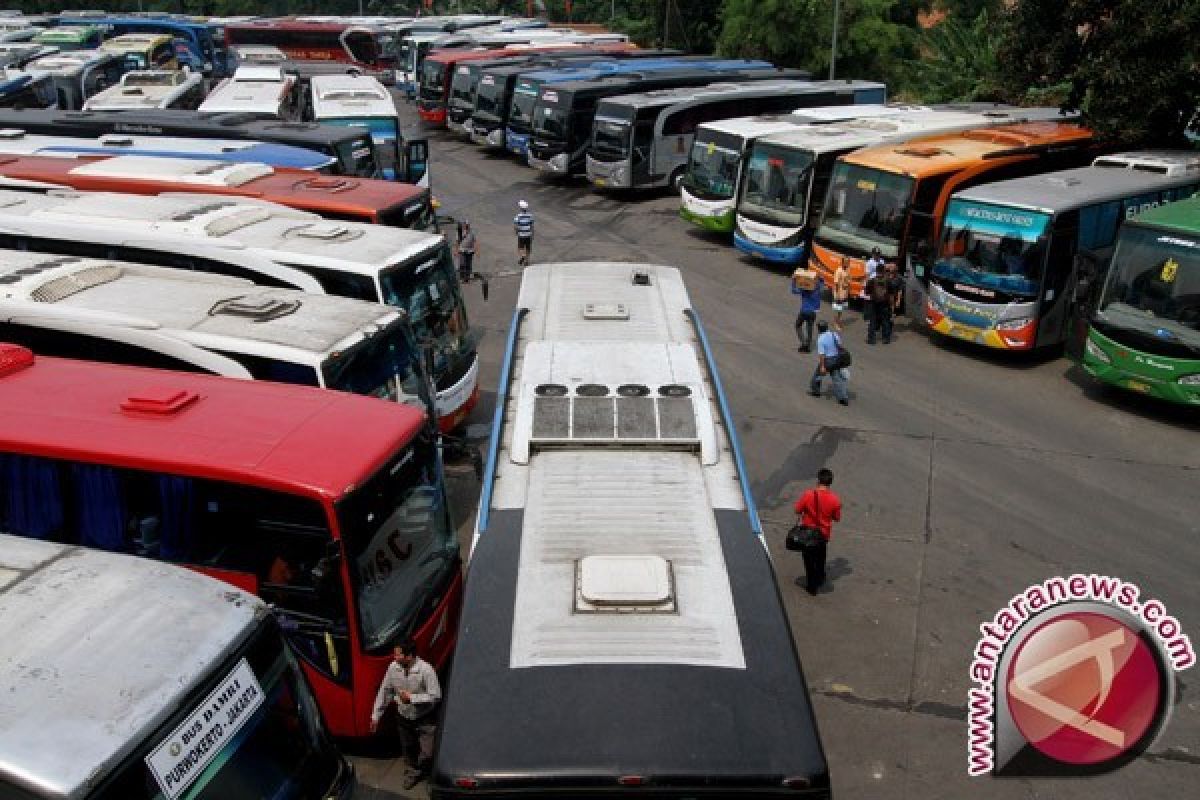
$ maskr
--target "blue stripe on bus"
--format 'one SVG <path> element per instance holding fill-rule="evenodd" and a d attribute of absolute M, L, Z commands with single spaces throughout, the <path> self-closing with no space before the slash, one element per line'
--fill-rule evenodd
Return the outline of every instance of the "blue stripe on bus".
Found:
<path fill-rule="evenodd" d="M 506 344 L 504 358 L 498 384 L 493 417 L 493 422 L 481 492 L 480 507 L 477 519 L 477 531 L 483 534 L 489 523 L 490 507 L 504 417 L 504 412 L 508 397 L 510 376 L 520 325 L 528 311 L 527 307 L 514 311 Z"/>
<path fill-rule="evenodd" d="M 789 264 L 797 264 L 802 262 L 806 253 L 806 246 L 802 244 L 794 247 L 780 247 L 760 244 L 744 237 L 735 230 L 734 237 L 734 246 L 740 251 L 770 262 Z"/>

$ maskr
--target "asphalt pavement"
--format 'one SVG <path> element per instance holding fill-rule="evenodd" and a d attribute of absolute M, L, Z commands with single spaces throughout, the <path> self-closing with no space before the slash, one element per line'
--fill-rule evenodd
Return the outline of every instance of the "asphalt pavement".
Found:
<path fill-rule="evenodd" d="M 1105 798 L 1193 796 L 1200 776 L 1200 669 L 1179 673 L 1172 720 L 1145 755 L 1113 774 L 1085 779 L 998 779 L 967 777 L 966 710 L 970 660 L 982 624 L 1024 587 L 1061 574 L 1096 573 L 1129 580 L 1160 601 L 1200 646 L 1200 414 L 1094 385 L 1064 358 L 987 353 L 963 344 L 932 340 L 900 320 L 893 344 L 868 347 L 861 315 L 848 314 L 845 341 L 854 354 L 849 407 L 805 394 L 816 356 L 797 352 L 793 323 L 798 305 L 785 272 L 742 257 L 727 241 L 695 230 L 677 217 L 678 199 L 666 192 L 631 195 L 598 194 L 581 181 L 550 180 L 504 155 L 490 155 L 448 133 L 425 131 L 431 143 L 433 187 L 443 215 L 471 220 L 480 242 L 475 269 L 489 278 L 464 287 L 471 324 L 482 332 L 481 403 L 468 422 L 468 434 L 482 446 L 488 433 L 506 329 L 520 284 L 512 222 L 518 199 L 527 199 L 536 218 L 534 261 L 640 260 L 679 266 L 710 336 L 738 427 L 779 583 L 811 690 L 838 798 Z M 829 548 L 830 585 L 814 598 L 793 583 L 803 566 L 781 543 L 793 519 L 791 505 L 821 467 L 830 467 L 846 509 Z M 425 794 L 398 790 L 398 771 L 387 759 L 355 758 L 361 780 L 378 797 Z M 465 542 L 479 489 L 469 468 L 450 475 Z"/>

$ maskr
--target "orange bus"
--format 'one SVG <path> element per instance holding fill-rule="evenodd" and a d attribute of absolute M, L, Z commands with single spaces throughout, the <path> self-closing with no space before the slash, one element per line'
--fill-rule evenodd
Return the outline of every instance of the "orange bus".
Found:
<path fill-rule="evenodd" d="M 0 161 L 0 188 L 43 190 L 66 187 L 84 191 L 104 191 L 146 195 L 180 192 L 251 197 L 318 214 L 329 219 L 344 220 L 438 232 L 429 189 L 393 181 L 336 175 L 317 175 L 310 171 L 257 164 L 133 156 L 102 158 L 68 159 L 40 156 L 1 156 Z"/>
<path fill-rule="evenodd" d="M 885 261 L 897 263 L 907 282 L 905 306 L 915 310 L 914 318 L 923 316 L 928 271 L 948 200 L 955 191 L 978 184 L 1088 164 L 1098 151 L 1092 131 L 1067 122 L 1032 122 L 940 135 L 866 148 L 841 156 L 835 164 L 825 198 L 820 225 L 815 231 L 809 264 L 831 287 L 834 273 L 844 258 L 848 260 L 852 296 L 862 297 L 866 280 L 866 262 L 877 247 Z"/>

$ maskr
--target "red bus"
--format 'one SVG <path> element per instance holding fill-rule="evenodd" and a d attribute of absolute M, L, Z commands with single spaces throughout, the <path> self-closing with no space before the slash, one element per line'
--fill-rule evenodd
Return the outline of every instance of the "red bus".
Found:
<path fill-rule="evenodd" d="M 555 53 L 620 57 L 621 54 L 637 53 L 638 49 L 633 43 L 617 43 L 598 45 L 564 42 L 531 44 L 524 44 L 492 49 L 443 49 L 434 51 L 424 59 L 418 79 L 417 110 L 421 119 L 438 127 L 445 127 L 450 90 L 456 66 L 461 63 L 476 60 L 488 60 L 516 56 Z"/>
<path fill-rule="evenodd" d="M 40 156 L 0 156 L 0 188 L 43 190 L 66 187 L 84 191 L 106 191 L 143 195 L 183 192 L 256 198 L 327 217 L 438 233 L 429 189 L 391 181 L 347 176 L 316 175 L 310 171 L 249 163 L 206 162 L 197 160 L 124 156 L 109 158 L 66 159 Z"/>
<path fill-rule="evenodd" d="M 384 30 L 370 26 L 343 22 L 306 21 L 293 18 L 279 18 L 225 24 L 226 49 L 242 45 L 270 45 L 279 48 L 292 60 L 333 61 L 357 64 L 371 69 L 387 69 L 395 66 L 394 35 Z"/>
<path fill-rule="evenodd" d="M 367 736 L 374 697 L 396 641 L 410 635 L 432 665 L 444 666 L 454 648 L 462 599 L 462 569 L 435 439 L 420 410 L 345 392 L 37 356 L 22 347 L 0 343 L 0 530 L 13 534 L 128 553 L 189 566 L 258 595 L 278 608 L 285 635 L 297 654 L 332 733 L 346 738 Z"/>

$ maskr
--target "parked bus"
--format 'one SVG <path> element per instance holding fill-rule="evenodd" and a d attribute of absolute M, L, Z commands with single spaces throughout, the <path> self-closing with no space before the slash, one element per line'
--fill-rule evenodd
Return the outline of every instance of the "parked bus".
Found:
<path fill-rule="evenodd" d="M 324 162 L 332 162 L 332 171 L 338 174 L 377 178 L 382 175 L 369 134 L 356 130 L 303 122 L 258 119 L 246 114 L 202 114 L 190 111 L 167 109 L 136 112 L 59 112 L 26 110 L 21 112 L 0 110 L 0 128 L 12 128 L 40 134 L 98 136 L 106 134 L 135 134 L 152 136 L 215 139 L 253 140 L 309 150 L 326 157 Z M 398 178 L 404 182 L 415 183 L 407 178 L 416 170 L 409 168 L 409 152 L 415 150 L 425 153 L 427 146 L 423 138 L 406 142 L 402 154 L 404 158 Z"/>
<path fill-rule="evenodd" d="M 416 140 L 402 152 L 403 138 L 400 131 L 400 121 L 391 92 L 376 79 L 362 74 L 313 75 L 308 81 L 311 97 L 311 117 L 320 124 L 366 130 L 370 135 L 375 148 L 381 172 L 387 179 L 397 179 L 398 170 L 403 163 L 407 181 L 427 188 L 429 184 L 427 144 L 422 140 Z"/>
<path fill-rule="evenodd" d="M 128 33 L 106 40 L 100 45 L 101 49 L 119 56 L 126 60 L 129 69 L 146 70 L 173 70 L 181 68 L 175 46 L 175 41 L 170 35 L 158 33 Z"/>
<path fill-rule="evenodd" d="M 802 264 L 807 261 L 808 249 L 837 157 L 861 148 L 942 133 L 1058 117 L 1056 108 L 1028 109 L 987 104 L 956 104 L 951 106 L 919 107 L 884 117 L 859 118 L 833 124 L 800 125 L 788 130 L 758 138 L 749 148 L 738 193 L 733 241 L 737 250 L 775 263 Z"/>
<path fill-rule="evenodd" d="M 938 253 L 931 268 L 925 319 L 933 332 L 997 349 L 1026 350 L 1063 344 L 1076 328 L 1085 328 L 1092 285 L 1102 284 L 1121 222 L 1143 210 L 1194 194 L 1200 187 L 1200 153 L 1160 152 L 1122 154 L 1097 160 L 1092 166 L 1001 181 L 954 192 L 945 211 Z M 1150 162 L 1162 172 L 1143 169 Z"/>
<path fill-rule="evenodd" d="M 640 189 L 668 185 L 678 192 L 683 180 L 697 127 L 706 122 L 743 115 L 779 113 L 807 107 L 883 103 L 887 89 L 881 84 L 865 82 L 793 81 L 764 81 L 741 84 L 718 83 L 692 88 L 659 90 L 600 99 L 595 109 L 586 156 L 586 174 L 596 187 Z"/>
<path fill-rule="evenodd" d="M 202 76 L 198 73 L 175 70 L 135 70 L 122 75 L 117 83 L 88 97 L 81 108 L 86 111 L 135 111 L 161 109 L 195 110 L 202 101 L 205 95 Z"/>
<path fill-rule="evenodd" d="M 369 223 L 439 233 L 429 191 L 409 184 L 338 176 L 317 176 L 306 171 L 253 164 L 158 157 L 122 156 L 100 159 L 81 160 L 28 156 L 0 159 L 0 187 L 43 190 L 66 187 L 82 191 L 108 191 L 146 195 L 187 192 L 255 198 L 314 213 L 328 219 Z"/>
<path fill-rule="evenodd" d="M 56 47 L 61 51 L 87 50 L 99 48 L 104 41 L 105 31 L 102 27 L 91 25 L 70 27 L 58 27 L 42 30 L 33 37 L 32 41 L 37 44 Z"/>
<path fill-rule="evenodd" d="M 341 297 L 257 285 L 245 279 L 112 260 L 0 249 L 0 341 L 14 342 L 48 355 L 306 385 L 351 392 L 424 407 L 430 399 L 424 389 L 421 361 L 401 313 L 392 307 Z"/>
<path fill-rule="evenodd" d="M 42 109 L 55 107 L 58 99 L 54 77 L 46 73 L 21 71 L 10 68 L 2 68 L 0 72 L 0 108 L 9 108 L 17 110 L 28 108 Z"/>
<path fill-rule="evenodd" d="M 8 67 L 20 69 L 34 60 L 60 52 L 59 47 L 47 46 L 30 42 L 6 42 L 0 44 L 0 67 Z"/>
<path fill-rule="evenodd" d="M 186 42 L 193 55 L 203 66 L 203 72 L 207 77 L 218 78 L 225 76 L 223 60 L 219 58 L 207 24 L 186 19 L 127 16 L 94 16 L 77 18 L 60 17 L 58 25 L 94 25 L 104 27 L 112 37 L 128 34 L 165 34 L 175 39 L 180 39 Z"/>
<path fill-rule="evenodd" d="M 983 183 L 1089 164 L 1099 149 L 1091 131 L 1073 123 L 1033 122 L 947 134 L 866 148 L 839 158 L 835 164 L 818 226 L 814 232 L 808 264 L 830 285 L 839 263 L 848 262 L 851 296 L 861 296 L 866 282 L 865 262 L 876 247 L 884 258 L 898 264 L 908 284 L 903 304 L 921 324 L 924 319 L 929 272 L 940 236 L 943 219 L 951 193 Z"/>
<path fill-rule="evenodd" d="M 46 136 L 26 133 L 19 129 L 0 129 L 0 155 L 39 155 L 66 158 L 124 155 L 159 156 L 239 163 L 256 163 L 314 171 L 331 172 L 335 162 L 317 152 L 282 145 L 240 140 L 166 138 L 123 134 L 109 134 L 92 139 L 72 136 Z"/>
<path fill-rule="evenodd" d="M 285 73 L 278 65 L 246 65 L 238 68 L 232 75 L 213 88 L 197 109 L 203 113 L 231 113 L 266 119 L 289 120 L 299 120 L 305 105 L 296 76 Z"/>
<path fill-rule="evenodd" d="M 373 700 L 396 641 L 413 636 L 424 658 L 441 668 L 454 648 L 461 601 L 461 574 L 456 537 L 449 517 L 438 451 L 420 410 L 367 397 L 291 385 L 44 358 L 22 364 L 9 355 L 0 394 L 0 451 L 6 452 L 4 492 L 19 492 L 32 480 L 42 495 L 34 512 L 44 521 L 63 502 L 63 521 L 121 533 L 122 550 L 196 568 L 272 602 L 332 734 L 342 737 L 367 737 Z M 81 513 L 74 482 L 84 480 L 104 513 Z M 50 539 L 58 526 L 18 524 L 9 515 L 8 531 Z M 125 672 L 91 651 L 87 655 L 109 676 Z M 161 605 L 136 592 L 143 619 Z M 153 796 L 139 783 L 136 792 L 101 795 L 105 799 Z M 224 587 L 224 607 L 260 611 L 256 605 L 229 603 L 230 587 Z M 272 740 L 266 750 L 274 753 L 300 731 Z M 181 616 L 169 630 L 188 631 L 193 620 Z M 264 787 L 249 789 L 248 797 L 277 796 Z M 44 755 L 62 752 L 61 746 L 41 746 Z M 76 592 L 97 609 L 111 609 Z M 104 718 L 105 729 L 113 730 L 114 718 Z M 180 591 L 177 602 L 197 594 Z M 43 496 L 54 490 L 62 500 Z"/>
<path fill-rule="evenodd" d="M 380 41 L 386 34 L 377 27 L 341 22 L 312 22 L 295 19 L 274 19 L 234 23 L 225 25 L 226 46 L 231 48 L 240 45 L 272 45 L 284 51 L 291 59 L 302 60 L 351 62 L 369 68 L 386 69 L 395 66 L 395 57 L 390 48 Z"/>
<path fill-rule="evenodd" d="M 0 247 L 96 258 L 107 258 L 249 278 L 257 284 L 325 293 L 395 306 L 406 312 L 435 387 L 439 423 L 445 431 L 457 429 L 478 402 L 478 334 L 470 328 L 450 249 L 442 235 L 340 221 L 328 222 L 315 215 L 248 198 L 222 198 L 183 194 L 146 197 L 125 194 L 61 192 L 46 194 L 0 190 Z"/>
<path fill-rule="evenodd" d="M 544 137 L 546 122 L 537 118 L 540 109 L 553 104 L 550 123 L 564 115 L 573 116 L 575 107 L 579 106 L 587 124 L 585 129 L 580 125 L 584 148 L 590 133 L 590 117 L 598 98 L 650 89 L 701 85 L 721 80 L 744 81 L 792 77 L 807 77 L 807 73 L 791 75 L 778 71 L 766 61 L 643 59 L 635 61 L 598 65 L 594 68 L 570 68 L 534 72 L 522 76 L 515 85 L 513 99 L 505 126 L 505 145 L 507 150 L 526 161 L 530 154 L 530 141 L 535 125 L 542 129 L 538 134 Z M 562 150 L 561 137 L 554 137 L 555 141 L 546 143 L 556 152 L 537 152 L 534 157 L 547 162 Z M 569 92 L 561 100 L 559 89 Z M 579 158 L 581 168 L 584 154 L 580 151 Z"/>
<path fill-rule="evenodd" d="M 509 798 L 546 792 L 563 797 L 599 796 L 608 792 L 678 796 L 829 797 L 830 779 L 813 709 L 757 513 L 732 416 L 706 335 L 676 268 L 628 263 L 533 264 L 525 271 L 505 350 L 454 666 L 445 694 L 431 784 L 434 800 L 452 800 L 478 795 Z"/>
<path fill-rule="evenodd" d="M 1200 406 L 1200 198 L 1195 197 L 1141 213 L 1123 223 L 1111 264 L 1092 313 L 1082 355 L 1083 369 L 1098 381 L 1181 405 Z"/>
<path fill-rule="evenodd" d="M 0 795 L 35 800 L 179 797 L 213 800 L 237 796 L 348 800 L 354 789 L 354 772 L 334 746 L 295 658 L 288 653 L 279 625 L 263 601 L 211 578 L 181 568 L 99 550 L 0 534 L 0 635 L 16 658 L 4 659 L 0 679 L 7 688 L 0 700 L 0 752 Z M 6 499 L 18 500 L 19 523 L 70 519 L 82 529 L 61 539 L 82 539 L 94 533 L 123 535 L 114 525 L 112 485 L 120 471 L 108 465 L 43 456 L 27 432 L 3 424 L 0 443 Z M 106 377 L 103 370 L 88 372 L 88 365 L 33 357 L 10 345 L 2 345 L 6 416 L 23 426 L 39 420 L 42 430 L 59 426 L 29 389 L 58 377 L 59 385 Z M 43 501 L 34 509 L 19 501 L 24 495 Z M 67 414 L 76 414 L 81 404 L 71 403 Z"/>
<path fill-rule="evenodd" d="M 91 96 L 117 84 L 128 69 L 122 57 L 102 50 L 81 50 L 44 56 L 29 63 L 25 69 L 32 73 L 40 73 L 50 76 L 55 88 L 57 108 L 75 110 L 82 108 Z"/>

